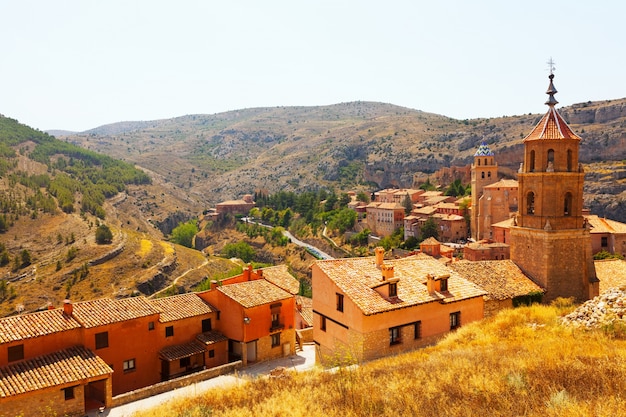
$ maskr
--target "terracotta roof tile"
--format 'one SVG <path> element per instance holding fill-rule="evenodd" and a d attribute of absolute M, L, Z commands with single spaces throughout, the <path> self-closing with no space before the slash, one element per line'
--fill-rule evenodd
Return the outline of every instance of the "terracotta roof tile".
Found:
<path fill-rule="evenodd" d="M 193 340 L 192 342 L 184 344 L 165 347 L 159 351 L 159 358 L 169 361 L 173 361 L 199 354 L 205 352 L 205 344 L 197 340 Z"/>
<path fill-rule="evenodd" d="M 217 311 L 213 306 L 206 302 L 193 292 L 179 295 L 150 300 L 148 301 L 153 307 L 161 312 L 159 322 L 163 323 L 208 314 Z"/>
<path fill-rule="evenodd" d="M 394 278 L 399 278 L 397 285 L 397 292 L 398 296 L 390 299 L 385 298 L 372 288 L 381 282 L 382 275 L 381 270 L 375 265 L 375 257 L 341 259 L 316 261 L 315 265 L 331 279 L 348 298 L 352 300 L 365 315 L 370 315 L 437 301 L 444 302 L 452 302 L 485 295 L 487 293 L 435 259 L 423 254 L 419 255 L 393 260 L 385 260 L 385 265 L 392 265 L 394 269 Z M 448 286 L 448 293 L 444 294 L 437 293 L 429 294 L 426 284 L 428 273 L 438 276 L 449 273 Z"/>
<path fill-rule="evenodd" d="M 460 261 L 450 264 L 450 267 L 466 278 L 485 290 L 488 293 L 486 297 L 493 300 L 502 300 L 524 295 L 531 292 L 542 291 L 542 289 L 525 275 L 515 263 L 510 260 L 489 260 L 487 261 Z"/>
<path fill-rule="evenodd" d="M 73 306 L 73 316 L 86 328 L 96 327 L 132 319 L 143 317 L 160 313 L 161 312 L 143 297 L 133 297 L 118 300 L 108 299 L 101 299 L 75 303 Z"/>
<path fill-rule="evenodd" d="M 621 287 L 626 285 L 626 261 L 617 259 L 609 259 L 605 260 L 598 260 L 594 261 L 597 278 L 600 280 L 600 295 L 611 288 Z"/>
<path fill-rule="evenodd" d="M 585 217 L 591 226 L 590 233 L 626 233 L 626 224 L 619 222 L 610 219 L 602 218 L 596 215 L 585 215 Z"/>
<path fill-rule="evenodd" d="M 78 346 L 59 351 L 29 360 L 16 363 L 0 368 L 0 398 L 22 394 L 40 389 L 86 382 L 110 375 L 113 371 L 103 360 L 90 351 L 81 346 Z"/>
<path fill-rule="evenodd" d="M 575 134 L 556 110 L 552 105 L 548 111 L 524 140 L 524 141 L 537 140 L 564 139 L 571 139 L 580 140 L 581 138 Z"/>
<path fill-rule="evenodd" d="M 290 293 L 265 280 L 255 280 L 235 284 L 225 285 L 217 287 L 217 290 L 221 292 L 241 305 L 245 308 L 249 308 L 282 300 L 293 297 Z"/>
<path fill-rule="evenodd" d="M 287 265 L 279 265 L 275 266 L 261 269 L 264 279 L 279 287 L 288 292 L 294 295 L 298 293 L 300 289 L 300 282 L 296 279 L 289 273 Z"/>
<path fill-rule="evenodd" d="M 201 333 L 196 336 L 196 339 L 206 345 L 208 345 L 229 340 L 224 335 L 218 332 L 214 331 L 211 331 L 207 332 Z"/>
<path fill-rule="evenodd" d="M 485 188 L 517 188 L 519 187 L 519 183 L 517 180 L 509 179 L 502 179 L 492 184 L 482 187 Z"/>
<path fill-rule="evenodd" d="M 6 343 L 26 339 L 43 336 L 54 333 L 80 328 L 80 324 L 74 318 L 63 315 L 63 309 L 56 309 L 46 311 L 3 318 L 0 319 L 0 343 Z"/>
<path fill-rule="evenodd" d="M 296 296 L 296 305 L 300 305 L 301 309 L 299 312 L 304 322 L 309 326 L 313 327 L 313 306 L 312 299 L 307 297 L 300 296 Z"/>

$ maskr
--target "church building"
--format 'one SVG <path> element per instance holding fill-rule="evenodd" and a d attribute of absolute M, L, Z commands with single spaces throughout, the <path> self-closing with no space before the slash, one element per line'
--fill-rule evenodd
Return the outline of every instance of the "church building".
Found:
<path fill-rule="evenodd" d="M 579 302 L 595 297 L 599 294 L 599 282 L 596 275 L 592 253 L 591 237 L 588 223 L 583 215 L 583 193 L 584 173 L 582 165 L 578 163 L 580 137 L 574 133 L 555 108 L 557 101 L 554 96 L 557 92 L 553 83 L 554 74 L 550 73 L 547 103 L 549 110 L 524 140 L 524 160 L 518 172 L 519 192 L 519 211 L 510 229 L 510 257 L 522 271 L 545 289 L 544 301 L 548 302 L 558 297 L 573 297 Z"/>

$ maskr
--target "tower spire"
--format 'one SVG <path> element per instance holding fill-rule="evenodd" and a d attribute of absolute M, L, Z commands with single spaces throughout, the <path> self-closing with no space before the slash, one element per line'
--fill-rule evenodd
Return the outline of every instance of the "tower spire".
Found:
<path fill-rule="evenodd" d="M 555 66 L 554 65 L 555 63 L 551 57 L 548 63 L 550 72 L 549 77 L 550 81 L 548 89 L 545 93 L 549 95 L 549 99 L 544 103 L 553 108 L 558 102 L 554 96 L 557 92 L 556 88 L 555 88 L 553 83 Z"/>

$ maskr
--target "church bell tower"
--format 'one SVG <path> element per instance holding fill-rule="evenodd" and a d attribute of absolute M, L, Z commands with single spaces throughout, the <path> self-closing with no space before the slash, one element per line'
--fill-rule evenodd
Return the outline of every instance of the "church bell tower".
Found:
<path fill-rule="evenodd" d="M 524 140 L 524 161 L 518 173 L 519 189 L 519 212 L 510 230 L 511 258 L 523 271 L 545 289 L 544 301 L 550 301 L 558 297 L 573 297 L 579 302 L 598 296 L 599 284 L 595 273 L 591 245 L 591 238 L 585 219 L 582 214 L 584 173 L 582 165 L 578 161 L 580 137 L 573 132 L 555 108 L 557 101 L 554 96 L 557 92 L 553 83 L 554 75 L 551 70 L 547 95 L 548 111 Z"/>

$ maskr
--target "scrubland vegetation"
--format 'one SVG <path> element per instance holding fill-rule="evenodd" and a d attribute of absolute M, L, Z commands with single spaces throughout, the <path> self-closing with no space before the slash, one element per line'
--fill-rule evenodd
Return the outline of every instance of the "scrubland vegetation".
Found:
<path fill-rule="evenodd" d="M 615 328 L 589 331 L 578 330 L 559 324 L 559 317 L 572 309 L 567 306 L 535 306 L 503 311 L 494 318 L 462 327 L 435 346 L 406 354 L 329 372 L 319 369 L 302 373 L 289 373 L 284 378 L 261 378 L 242 385 L 220 390 L 212 390 L 198 397 L 175 401 L 158 408 L 140 413 L 135 417 L 184 416 L 441 416 L 623 416 L 626 409 L 626 342 L 623 330 Z"/>

